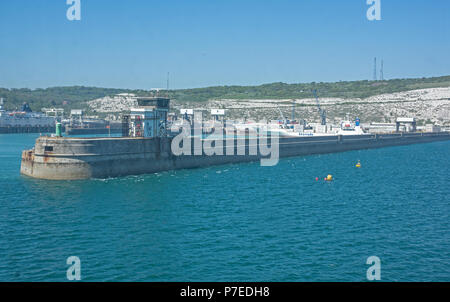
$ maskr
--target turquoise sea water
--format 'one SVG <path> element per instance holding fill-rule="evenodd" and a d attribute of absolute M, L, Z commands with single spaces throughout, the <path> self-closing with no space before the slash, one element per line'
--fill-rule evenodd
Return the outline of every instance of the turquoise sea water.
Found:
<path fill-rule="evenodd" d="M 366 281 L 367 257 L 374 255 L 381 259 L 381 281 L 450 281 L 450 142 L 444 142 L 283 159 L 275 167 L 260 167 L 259 163 L 230 165 L 198 169 L 173 171 L 149 175 L 99 180 L 71 181 L 44 181 L 22 177 L 19 173 L 21 150 L 33 146 L 36 135 L 0 135 L 0 281 L 66 281 L 66 258 L 77 255 L 81 261 L 81 273 L 83 281 Z M 332 174 L 336 180 L 328 183 L 321 180 L 328 174 Z M 362 169 L 355 168 L 356 160 L 361 160 Z"/>

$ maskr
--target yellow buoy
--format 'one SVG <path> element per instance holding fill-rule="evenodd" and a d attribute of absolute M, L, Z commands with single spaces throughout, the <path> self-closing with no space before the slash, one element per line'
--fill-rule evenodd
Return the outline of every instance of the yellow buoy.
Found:
<path fill-rule="evenodd" d="M 333 176 L 332 175 L 328 175 L 326 179 L 328 181 L 332 181 L 333 180 Z"/>
<path fill-rule="evenodd" d="M 360 168 L 361 166 L 362 165 L 358 162 L 356 165 L 357 168 Z"/>

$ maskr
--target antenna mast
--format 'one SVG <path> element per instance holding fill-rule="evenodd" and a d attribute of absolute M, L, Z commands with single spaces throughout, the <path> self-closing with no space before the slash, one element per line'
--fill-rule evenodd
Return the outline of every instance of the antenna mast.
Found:
<path fill-rule="evenodd" d="M 376 58 L 375 56 L 374 60 L 373 79 L 375 81 L 377 81 L 377 66 L 376 68 L 377 64 L 376 62 Z"/>
<path fill-rule="evenodd" d="M 380 80 L 383 81 L 384 81 L 384 62 L 385 61 L 381 60 L 380 76 Z"/>
<path fill-rule="evenodd" d="M 167 76 L 167 92 L 166 90 L 167 94 L 167 98 L 169 98 L 169 77 L 170 73 L 168 71 Z"/>

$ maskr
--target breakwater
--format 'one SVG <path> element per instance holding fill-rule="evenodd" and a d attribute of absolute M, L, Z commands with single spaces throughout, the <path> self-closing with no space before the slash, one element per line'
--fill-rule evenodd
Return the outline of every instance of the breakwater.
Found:
<path fill-rule="evenodd" d="M 144 174 L 170 170 L 205 167 L 215 165 L 254 161 L 265 157 L 258 152 L 254 155 L 250 155 L 251 140 L 245 140 L 245 155 L 238 155 L 237 151 L 230 155 L 218 155 L 208 156 L 202 152 L 198 155 L 174 155 L 171 150 L 172 138 L 77 138 L 41 137 L 36 140 L 36 144 L 34 150 L 27 150 L 22 153 L 21 173 L 36 178 L 60 180 L 96 178 L 104 178 L 120 176 Z M 330 136 L 322 136 L 279 139 L 279 157 L 285 157 L 338 152 L 353 150 L 374 148 L 430 142 L 450 139 L 450 133 L 412 133 L 408 134 L 400 133 L 401 134 Z M 226 146 L 232 143 L 236 151 L 237 145 L 237 138 L 225 140 L 223 154 L 230 154 L 225 152 Z M 195 142 L 191 147 L 191 154 L 199 154 Z M 206 141 L 197 139 L 202 142 Z"/>

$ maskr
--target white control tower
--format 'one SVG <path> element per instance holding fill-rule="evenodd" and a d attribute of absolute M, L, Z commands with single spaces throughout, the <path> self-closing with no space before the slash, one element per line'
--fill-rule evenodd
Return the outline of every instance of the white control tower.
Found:
<path fill-rule="evenodd" d="M 130 135 L 133 137 L 144 137 L 148 138 L 163 137 L 167 135 L 167 119 L 169 108 L 170 99 L 159 97 L 137 97 L 138 107 L 131 109 L 129 120 L 130 126 Z"/>

